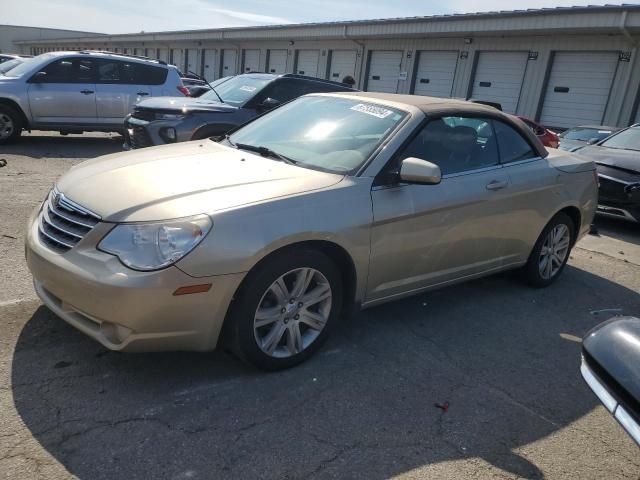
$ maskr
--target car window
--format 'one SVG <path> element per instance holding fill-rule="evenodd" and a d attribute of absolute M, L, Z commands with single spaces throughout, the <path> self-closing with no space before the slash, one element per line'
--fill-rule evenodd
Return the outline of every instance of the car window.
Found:
<path fill-rule="evenodd" d="M 168 72 L 166 68 L 132 62 L 121 61 L 117 60 L 100 60 L 97 67 L 98 75 L 97 82 L 101 84 L 126 84 L 149 85 L 160 85 L 165 82 Z"/>
<path fill-rule="evenodd" d="M 326 96 L 308 96 L 299 98 L 255 120 L 241 128 L 231 135 L 230 140 L 235 144 L 243 144 L 268 148 L 291 159 L 301 166 L 343 174 L 348 174 L 358 169 L 371 155 L 380 144 L 400 123 L 407 114 L 397 109 L 362 100 L 357 100 Z"/>
<path fill-rule="evenodd" d="M 310 92 L 308 83 L 303 81 L 289 80 L 276 80 L 264 89 L 260 96 L 260 100 L 263 100 L 269 97 L 279 101 L 280 103 L 284 103 Z"/>
<path fill-rule="evenodd" d="M 0 74 L 3 74 L 14 68 L 24 62 L 24 60 L 20 59 L 14 59 L 2 63 L 0 66 Z"/>
<path fill-rule="evenodd" d="M 92 59 L 80 58 L 64 58 L 51 63 L 42 69 L 47 74 L 43 78 L 39 79 L 40 83 L 95 83 L 94 72 L 94 65 Z"/>
<path fill-rule="evenodd" d="M 627 150 L 640 151 L 640 127 L 631 127 L 614 135 L 602 143 L 601 146 L 611 148 Z"/>
<path fill-rule="evenodd" d="M 596 139 L 601 140 L 605 138 L 613 133 L 613 131 L 608 129 L 603 129 L 589 128 L 578 127 L 567 130 L 559 135 L 560 138 L 568 140 L 572 140 L 588 142 L 589 140 Z"/>
<path fill-rule="evenodd" d="M 524 139 L 520 133 L 510 126 L 500 121 L 494 121 L 494 128 L 497 139 L 501 162 L 504 164 L 528 159 L 537 157 L 528 141 Z"/>
<path fill-rule="evenodd" d="M 404 150 L 400 156 L 400 159 L 411 157 L 419 158 L 433 163 L 439 166 L 443 175 L 458 173 L 497 165 L 499 160 L 495 137 L 490 120 L 476 118 L 454 117 L 445 117 L 430 121 L 416 136 Z"/>
<path fill-rule="evenodd" d="M 257 77 L 246 75 L 240 75 L 234 77 L 215 87 L 216 92 L 222 98 L 224 102 L 238 107 L 242 106 L 262 91 L 266 85 L 273 81 L 274 77 L 268 76 Z M 214 101 L 219 101 L 217 94 L 211 91 L 204 94 L 198 98 Z"/>

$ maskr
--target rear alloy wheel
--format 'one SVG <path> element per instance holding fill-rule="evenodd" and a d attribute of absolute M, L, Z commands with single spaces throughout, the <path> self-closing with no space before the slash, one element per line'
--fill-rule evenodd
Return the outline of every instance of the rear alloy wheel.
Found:
<path fill-rule="evenodd" d="M 4 144 L 13 141 L 20 136 L 22 129 L 22 123 L 19 114 L 13 109 L 4 105 L 0 105 L 0 144 Z"/>
<path fill-rule="evenodd" d="M 238 355 L 256 367 L 267 370 L 276 370 L 291 367 L 305 360 L 318 349 L 327 336 L 341 308 L 342 300 L 342 283 L 340 273 L 331 259 L 322 253 L 314 250 L 301 250 L 275 255 L 269 258 L 247 277 L 232 306 L 229 329 L 232 335 L 233 347 Z"/>
<path fill-rule="evenodd" d="M 556 280 L 568 261 L 571 249 L 575 241 L 575 227 L 572 219 L 566 214 L 561 212 L 554 217 L 545 228 L 536 243 L 526 265 L 523 270 L 525 280 L 533 286 L 542 287 L 548 286 Z"/>

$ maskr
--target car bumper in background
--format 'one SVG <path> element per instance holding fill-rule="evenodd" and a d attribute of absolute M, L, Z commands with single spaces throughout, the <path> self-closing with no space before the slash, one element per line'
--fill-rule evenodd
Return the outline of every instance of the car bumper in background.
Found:
<path fill-rule="evenodd" d="M 125 140 L 123 147 L 125 150 L 142 148 L 171 143 L 182 142 L 191 140 L 194 132 L 193 128 L 182 125 L 182 120 L 177 121 L 173 120 L 159 120 L 149 121 L 141 119 L 129 115 L 125 118 L 124 125 L 124 136 Z"/>

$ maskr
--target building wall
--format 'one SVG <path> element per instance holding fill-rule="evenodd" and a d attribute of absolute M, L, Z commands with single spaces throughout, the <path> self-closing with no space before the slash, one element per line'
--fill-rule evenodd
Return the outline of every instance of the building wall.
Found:
<path fill-rule="evenodd" d="M 63 30 L 55 29 L 5 25 L 0 25 L 0 53 L 19 53 L 28 54 L 30 50 L 29 46 L 13 43 L 22 41 L 47 39 L 49 40 L 73 36 L 90 36 L 94 37 L 99 34 L 88 32 L 84 32 L 69 30 Z"/>
<path fill-rule="evenodd" d="M 74 44 L 57 45 L 53 39 L 47 46 L 34 47 L 47 51 L 52 50 L 92 48 L 102 50 L 116 50 L 122 52 L 125 47 L 131 54 L 136 47 L 141 53 L 146 49 L 198 49 L 201 56 L 203 49 L 215 49 L 218 63 L 221 49 L 237 50 L 236 72 L 241 70 L 242 49 L 260 49 L 260 70 L 266 71 L 267 52 L 272 49 L 286 49 L 288 53 L 287 72 L 293 73 L 296 50 L 320 50 L 320 59 L 318 67 L 319 76 L 326 78 L 330 50 L 353 50 L 357 51 L 356 79 L 358 88 L 365 88 L 367 59 L 372 51 L 390 50 L 403 52 L 397 93 L 411 93 L 411 84 L 420 50 L 458 50 L 459 58 L 454 80 L 453 97 L 467 98 L 473 78 L 473 66 L 480 52 L 514 51 L 531 52 L 533 57 L 528 61 L 516 113 L 531 118 L 539 117 L 545 91 L 546 83 L 554 52 L 596 52 L 603 51 L 628 53 L 630 61 L 619 61 L 603 120 L 605 124 L 626 125 L 634 120 L 637 94 L 640 87 L 640 64 L 635 45 L 622 35 L 597 35 L 492 36 L 480 37 L 453 37 L 431 38 L 391 38 L 360 40 L 299 40 L 293 41 L 271 40 L 254 40 L 230 43 L 222 41 L 200 40 L 173 42 L 160 41 L 114 42 L 78 41 Z M 220 69 L 215 68 L 216 77 Z M 42 50 L 33 50 L 36 54 Z"/>

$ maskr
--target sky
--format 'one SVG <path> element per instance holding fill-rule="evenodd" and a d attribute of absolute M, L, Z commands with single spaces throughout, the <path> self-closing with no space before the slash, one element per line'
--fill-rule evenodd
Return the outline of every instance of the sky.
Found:
<path fill-rule="evenodd" d="M 438 1 L 428 0 L 238 0 L 230 1 L 208 0 L 0 0 L 0 23 L 5 24 L 45 27 L 108 33 L 125 33 L 264 25 L 400 17 L 548 7 L 578 5 L 596 3 L 592 0 L 475 0 Z M 637 3 L 632 1 L 622 2 L 607 0 L 606 4 Z"/>

